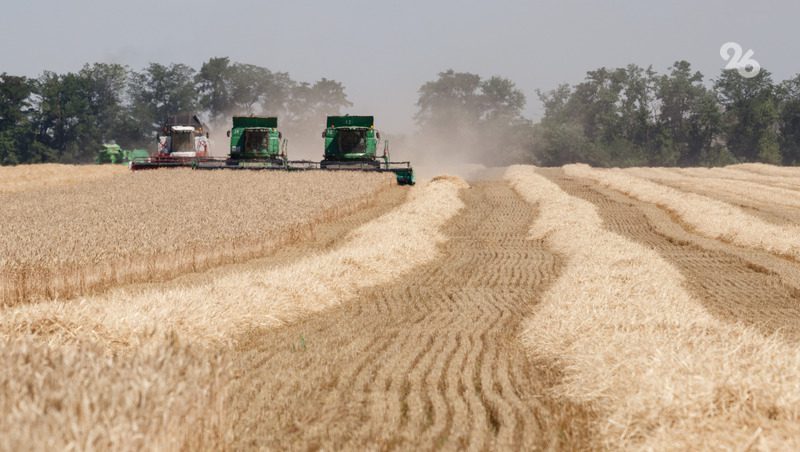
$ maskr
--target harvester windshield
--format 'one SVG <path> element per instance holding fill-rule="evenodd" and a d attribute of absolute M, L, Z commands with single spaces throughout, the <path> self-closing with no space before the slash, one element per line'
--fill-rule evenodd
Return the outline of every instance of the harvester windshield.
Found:
<path fill-rule="evenodd" d="M 264 152 L 268 149 L 269 133 L 267 129 L 259 129 L 255 130 L 246 130 L 245 135 L 244 152 L 249 153 L 253 153 Z"/>
<path fill-rule="evenodd" d="M 343 129 L 338 132 L 338 142 L 339 148 L 342 153 L 362 153 L 366 152 L 366 130 L 362 129 Z"/>
<path fill-rule="evenodd" d="M 174 131 L 171 138 L 172 142 L 172 152 L 191 152 L 195 151 L 195 146 L 193 133 L 189 131 Z"/>

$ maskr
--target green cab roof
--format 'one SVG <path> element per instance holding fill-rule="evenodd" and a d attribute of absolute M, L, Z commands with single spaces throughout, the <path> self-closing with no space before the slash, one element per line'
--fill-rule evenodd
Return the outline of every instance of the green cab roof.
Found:
<path fill-rule="evenodd" d="M 346 115 L 344 116 L 327 116 L 327 128 L 352 127 L 364 127 L 368 128 L 374 125 L 374 116 L 354 116 Z"/>
<path fill-rule="evenodd" d="M 250 116 L 246 117 L 233 117 L 233 128 L 278 128 L 278 121 L 277 117 L 259 117 Z"/>

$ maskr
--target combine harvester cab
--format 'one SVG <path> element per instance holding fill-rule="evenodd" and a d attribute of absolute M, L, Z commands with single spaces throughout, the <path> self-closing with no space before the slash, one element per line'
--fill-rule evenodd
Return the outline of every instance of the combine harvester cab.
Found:
<path fill-rule="evenodd" d="M 390 162 L 388 140 L 384 144 L 383 156 L 376 155 L 381 140 L 380 132 L 374 128 L 374 116 L 345 116 L 328 116 L 325 130 L 321 136 L 325 140 L 324 159 L 320 163 L 320 168 L 324 170 L 364 171 L 391 172 L 395 174 L 399 185 L 415 185 L 414 171 L 409 162 Z"/>
<path fill-rule="evenodd" d="M 288 170 L 287 153 L 288 140 L 283 139 L 282 133 L 278 129 L 278 119 L 274 117 L 233 117 L 232 129 L 227 134 L 230 139 L 230 152 L 227 158 L 221 159 L 209 158 L 197 160 L 195 169 L 246 169 L 257 170 L 261 169 L 276 170 Z"/>
<path fill-rule="evenodd" d="M 162 127 L 157 137 L 157 149 L 155 153 L 145 158 L 136 158 L 132 160 L 130 166 L 132 170 L 179 167 L 193 167 L 198 159 L 208 158 L 209 152 L 209 134 L 206 126 L 200 121 L 196 115 L 179 115 L 169 119 Z"/>

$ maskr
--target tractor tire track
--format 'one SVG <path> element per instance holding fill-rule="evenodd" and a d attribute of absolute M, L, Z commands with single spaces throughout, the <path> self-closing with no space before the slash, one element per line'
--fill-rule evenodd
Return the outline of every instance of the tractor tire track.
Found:
<path fill-rule="evenodd" d="M 550 399 L 548 389 L 558 382 L 559 373 L 544 362 L 533 363 L 520 341 L 521 323 L 562 268 L 560 258 L 547 250 L 544 241 L 528 241 L 528 229 L 534 218 L 533 209 L 504 182 L 487 180 L 461 193 L 467 207 L 444 228 L 450 240 L 441 246 L 441 257 L 391 284 L 363 291 L 359 299 L 279 329 L 252 332 L 237 350 L 238 380 L 232 389 L 227 409 L 234 413 L 234 449 L 304 450 L 309 449 L 495 449 L 586 448 L 590 441 L 591 409 Z"/>
<path fill-rule="evenodd" d="M 744 248 L 695 234 L 691 229 L 665 210 L 655 205 L 639 201 L 613 190 L 602 187 L 590 180 L 566 177 L 561 169 L 539 169 L 540 173 L 549 178 L 569 194 L 591 202 L 597 207 L 607 229 L 643 244 L 656 251 L 682 273 L 687 287 L 712 315 L 729 322 L 740 322 L 758 329 L 766 335 L 777 334 L 792 342 L 800 342 L 800 266 L 793 262 L 766 252 Z"/>

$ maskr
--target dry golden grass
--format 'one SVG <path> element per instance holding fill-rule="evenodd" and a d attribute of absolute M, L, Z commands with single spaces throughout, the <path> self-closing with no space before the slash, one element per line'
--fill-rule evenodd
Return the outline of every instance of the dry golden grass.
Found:
<path fill-rule="evenodd" d="M 567 175 L 595 180 L 602 185 L 626 194 L 638 200 L 656 204 L 671 211 L 699 233 L 711 238 L 722 240 L 742 246 L 759 249 L 800 260 L 800 227 L 793 225 L 779 225 L 769 223 L 746 213 L 735 206 L 700 195 L 684 192 L 634 176 L 621 170 L 607 170 L 595 169 L 585 165 L 566 165 L 563 170 Z"/>
<path fill-rule="evenodd" d="M 64 299 L 125 283 L 168 279 L 181 273 L 265 255 L 278 246 L 308 235 L 316 223 L 353 211 L 371 201 L 373 194 L 394 184 L 392 175 L 359 173 L 195 172 L 187 169 L 137 172 L 71 186 L 0 194 L 0 275 L 0 306 L 47 299 Z"/>
<path fill-rule="evenodd" d="M 756 182 L 763 185 L 770 186 L 777 186 L 794 190 L 800 189 L 800 180 L 798 180 L 799 172 L 796 176 L 782 175 L 768 175 L 755 172 L 749 171 L 739 165 L 735 165 L 722 168 L 682 168 L 673 170 L 682 174 L 702 178 L 719 178 L 734 181 Z M 781 170 L 785 168 L 773 167 L 777 170 Z"/>
<path fill-rule="evenodd" d="M 652 250 L 605 230 L 594 205 L 569 195 L 529 167 L 512 167 L 505 175 L 527 201 L 538 206 L 540 216 L 530 230 L 533 238 L 543 238 L 567 259 L 566 268 L 531 318 L 523 338 L 533 354 L 557 362 L 564 370 L 564 382 L 555 390 L 556 394 L 574 402 L 595 405 L 603 415 L 593 425 L 603 448 L 642 450 L 762 449 L 798 450 L 800 443 L 800 351 L 774 336 L 765 337 L 749 327 L 721 322 L 707 312 L 684 288 L 681 274 Z M 573 167 L 571 174 L 585 175 L 588 169 Z"/>
<path fill-rule="evenodd" d="M 783 167 L 760 163 L 747 163 L 743 164 L 732 165 L 727 168 L 739 169 L 750 172 L 770 176 L 779 176 L 797 178 L 800 174 L 800 167 Z"/>
<path fill-rule="evenodd" d="M 109 178 L 114 175 L 129 172 L 127 166 L 121 165 L 87 165 L 38 164 L 34 165 L 24 165 L 0 167 L 0 193 L 8 193 L 50 187 L 69 186 L 93 180 Z"/>
<path fill-rule="evenodd" d="M 307 257 L 285 268 L 255 268 L 248 272 L 222 275 L 191 289 L 154 287 L 134 294 L 121 290 L 65 303 L 47 302 L 6 307 L 0 316 L 0 339 L 4 341 L 0 355 L 9 364 L 0 373 L 0 407 L 23 407 L 18 414 L 0 419 L 0 436 L 11 448 L 50 441 L 41 448 L 85 448 L 194 450 L 227 448 L 232 421 L 222 405 L 231 380 L 228 342 L 254 328 L 275 326 L 354 298 L 360 289 L 389 281 L 438 256 L 437 243 L 445 239 L 438 229 L 464 206 L 457 194 L 467 184 L 455 178 L 440 178 L 425 186 L 415 188 L 404 205 L 352 231 L 341 246 L 323 254 Z"/>
<path fill-rule="evenodd" d="M 56 345 L 39 337 L 22 335 L 9 339 L 0 339 L 0 409 L 4 415 L 0 419 L 0 451 L 33 450 L 119 450 L 126 451 L 149 450 L 220 450 L 226 444 L 224 384 L 230 377 L 227 357 L 181 344 L 173 337 L 164 339 L 153 337 L 146 347 L 111 353 L 104 344 L 90 340 L 80 340 Z"/>
<path fill-rule="evenodd" d="M 692 189 L 710 190 L 735 196 L 743 200 L 795 208 L 800 207 L 800 191 L 787 188 L 765 185 L 758 175 L 749 175 L 740 171 L 721 168 L 708 169 L 704 168 L 692 168 L 669 170 L 658 168 L 631 168 L 623 170 L 627 174 L 657 182 L 662 181 L 674 182 Z M 763 179 L 775 182 L 778 177 L 764 175 Z M 800 188 L 800 181 L 795 185 Z"/>

